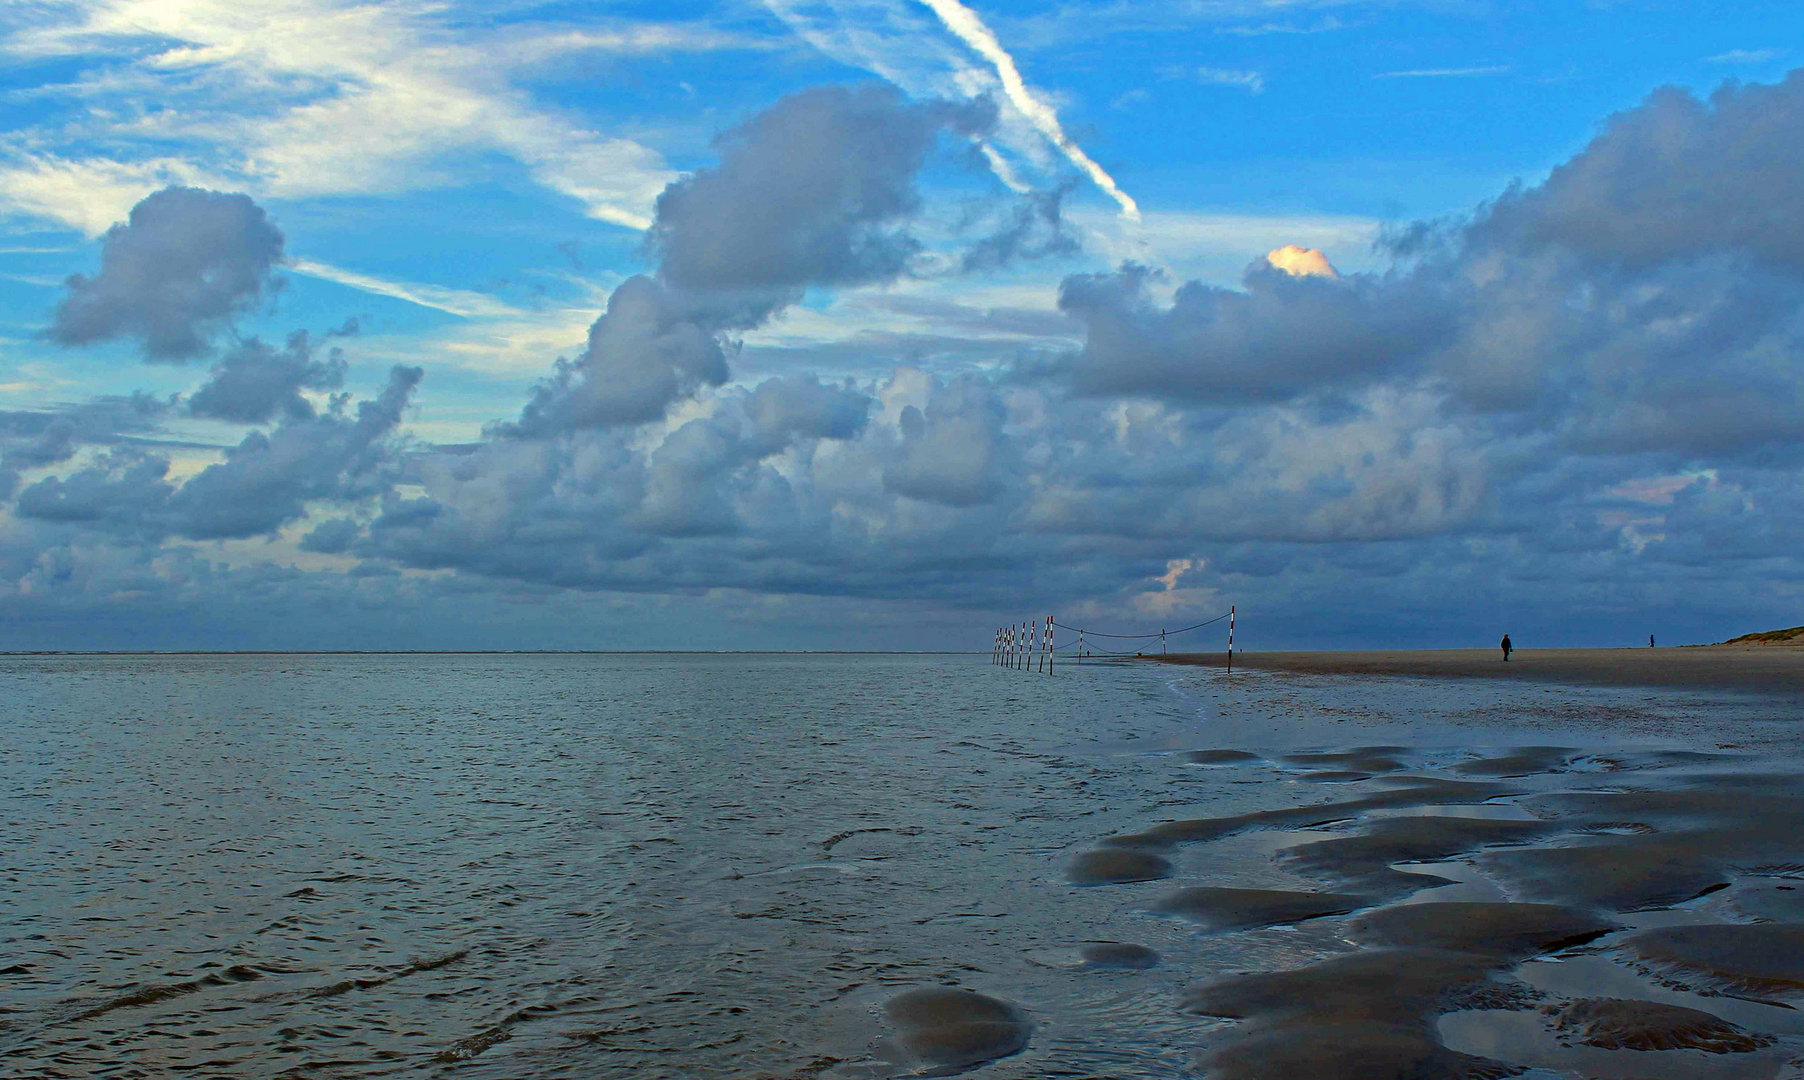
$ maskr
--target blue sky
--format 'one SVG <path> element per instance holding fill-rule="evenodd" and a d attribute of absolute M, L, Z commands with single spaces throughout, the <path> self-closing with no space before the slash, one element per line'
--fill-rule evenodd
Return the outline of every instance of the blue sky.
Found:
<path fill-rule="evenodd" d="M 1799 621 L 1804 411 L 1804 82 L 1804 18 L 1793 4 L 1238 2 L 1049 3 L 870 0 L 703 5 L 123 1 L 10 5 L 0 29 L 0 648 L 981 648 L 997 623 L 1048 613 L 1108 630 L 1190 623 L 1237 603 L 1247 647 L 1519 645 L 1703 641 Z"/>

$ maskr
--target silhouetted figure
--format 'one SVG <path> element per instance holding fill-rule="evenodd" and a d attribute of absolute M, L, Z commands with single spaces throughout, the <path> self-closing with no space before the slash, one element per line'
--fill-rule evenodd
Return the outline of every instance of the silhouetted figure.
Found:
<path fill-rule="evenodd" d="M 1654 636 L 1650 634 L 1649 643 L 1650 648 L 1655 648 L 1655 640 Z"/>
<path fill-rule="evenodd" d="M 1501 640 L 1501 646 L 1504 661 L 1507 662 L 1513 649 L 1509 636 L 1506 633 Z"/>

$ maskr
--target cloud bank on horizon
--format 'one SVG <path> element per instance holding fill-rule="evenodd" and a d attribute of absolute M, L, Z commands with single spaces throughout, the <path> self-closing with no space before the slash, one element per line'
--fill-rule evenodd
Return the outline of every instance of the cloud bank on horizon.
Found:
<path fill-rule="evenodd" d="M 0 647 L 975 646 L 993 623 L 1038 612 L 1140 627 L 1238 603 L 1273 644 L 1452 643 L 1502 623 L 1527 641 L 1639 640 L 1650 618 L 1712 634 L 1795 606 L 1804 382 L 1804 71 L 1697 93 L 1668 85 L 1617 112 L 1540 180 L 1507 184 L 1464 210 L 1386 224 L 1365 250 L 1318 240 L 1307 216 L 1262 229 L 1236 280 L 1186 273 L 1173 211 L 1096 161 L 984 15 L 962 3 L 770 5 L 769 25 L 503 25 L 462 40 L 386 9 L 346 5 L 309 41 L 230 36 L 258 15 L 315 19 L 317 10 L 118 2 L 10 34 L 14 56 L 88 60 L 70 95 L 120 83 L 205 107 L 132 121 L 155 132 L 155 158 L 17 134 L 0 145 L 0 199 L 19 238 L 96 237 L 17 247 L 18 256 L 76 267 L 58 281 L 18 276 L 13 403 L 0 411 Z M 535 103 L 519 68 L 643 54 L 757 55 L 797 47 L 882 80 L 831 71 L 667 143 Z M 431 225 L 480 255 L 485 231 L 468 206 L 507 208 L 530 187 L 608 232 L 516 273 L 529 283 L 426 285 L 334 266 L 362 250 L 335 224 L 372 198 L 387 216 L 474 197 Z M 458 157 L 499 154 L 527 187 L 469 192 Z M 537 367 L 486 382 L 464 358 L 480 347 L 537 355 Z M 46 373 L 103 368 L 100 386 L 43 400 Z M 260 80 L 265 92 L 229 118 L 212 90 Z M 394 139 L 424 109 L 480 118 Z M 433 437 L 435 409 L 464 417 L 464 438 Z M 1072 27 L 1015 22 L 1022 39 L 1056 41 Z"/>

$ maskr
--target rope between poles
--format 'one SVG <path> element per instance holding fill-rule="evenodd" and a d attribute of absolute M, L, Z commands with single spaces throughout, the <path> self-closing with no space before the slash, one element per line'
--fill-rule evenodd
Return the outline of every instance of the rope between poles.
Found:
<path fill-rule="evenodd" d="M 1215 618 L 1176 630 L 1131 635 L 1109 634 L 1079 628 L 1056 622 L 1052 624 L 1063 629 L 1090 637 L 1098 637 L 1122 639 L 1141 639 L 1167 637 L 1203 627 L 1225 620 L 1229 617 L 1229 613 L 1223 613 Z"/>

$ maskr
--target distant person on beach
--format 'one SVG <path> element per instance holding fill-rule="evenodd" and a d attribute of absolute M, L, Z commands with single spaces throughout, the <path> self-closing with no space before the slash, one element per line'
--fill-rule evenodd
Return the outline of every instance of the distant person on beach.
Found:
<path fill-rule="evenodd" d="M 1650 634 L 1649 643 L 1649 648 L 1655 648 L 1655 640 L 1654 635 Z"/>
<path fill-rule="evenodd" d="M 1504 661 L 1507 662 L 1513 649 L 1509 636 L 1506 633 L 1501 640 L 1501 646 Z"/>

